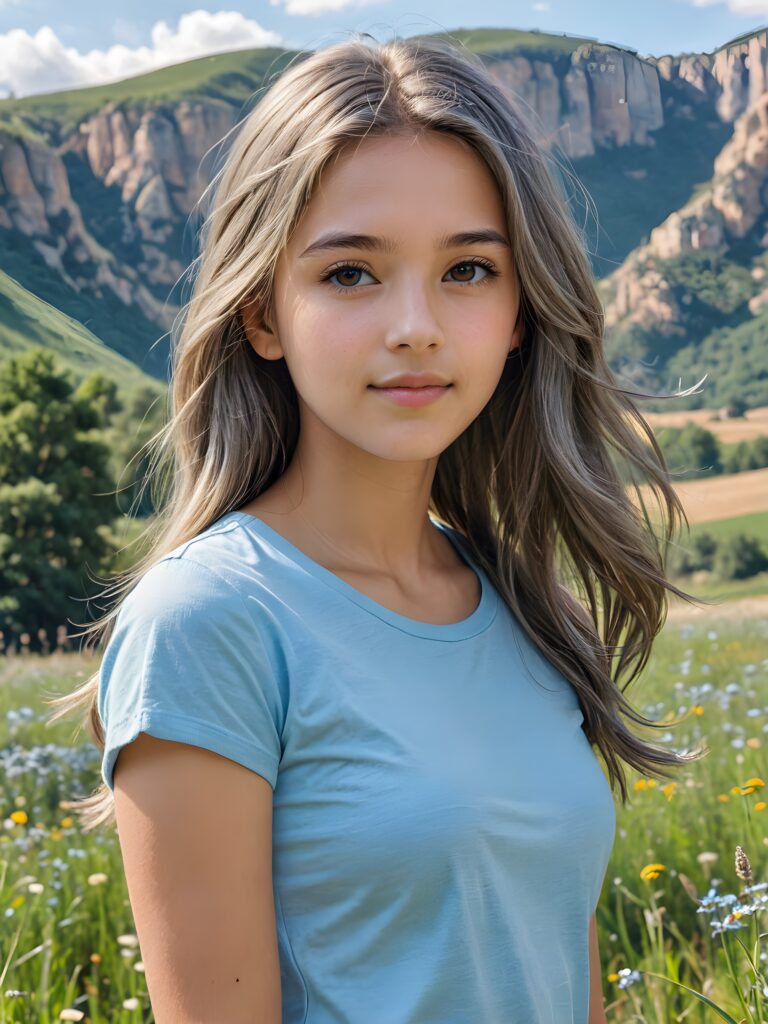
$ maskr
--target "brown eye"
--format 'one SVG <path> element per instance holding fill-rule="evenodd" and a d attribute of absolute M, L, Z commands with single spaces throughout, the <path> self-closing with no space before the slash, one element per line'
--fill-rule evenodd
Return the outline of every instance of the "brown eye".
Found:
<path fill-rule="evenodd" d="M 482 260 L 476 259 L 474 260 L 462 261 L 454 266 L 449 273 L 454 273 L 458 270 L 465 275 L 468 271 L 473 275 L 477 267 L 485 273 L 478 277 L 465 278 L 461 280 L 454 279 L 454 283 L 473 285 L 482 285 L 492 278 L 499 276 L 493 265 Z"/>

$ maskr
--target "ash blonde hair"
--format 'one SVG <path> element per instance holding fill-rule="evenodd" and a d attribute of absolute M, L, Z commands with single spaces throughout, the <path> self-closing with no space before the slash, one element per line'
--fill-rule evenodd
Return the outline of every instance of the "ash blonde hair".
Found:
<path fill-rule="evenodd" d="M 471 550 L 533 643 L 572 682 L 584 713 L 584 733 L 604 758 L 612 787 L 619 786 L 624 804 L 628 793 L 622 761 L 644 774 L 659 774 L 703 756 L 706 751 L 679 753 L 654 746 L 632 733 L 625 719 L 650 728 L 662 728 L 637 713 L 622 692 L 644 668 L 665 618 L 667 591 L 693 600 L 666 579 L 664 567 L 669 543 L 685 516 L 652 431 L 631 399 L 657 397 L 623 389 L 606 363 L 603 339 L 604 316 L 581 232 L 516 101 L 469 50 L 432 39 L 399 39 L 375 44 L 358 35 L 296 61 L 280 74 L 237 128 L 224 162 L 202 199 L 208 203 L 192 290 L 173 333 L 168 422 L 153 439 L 150 478 L 155 509 L 148 549 L 130 571 L 116 578 L 112 589 L 122 598 L 157 560 L 269 487 L 289 464 L 299 434 L 297 397 L 284 360 L 262 360 L 245 339 L 241 310 L 251 303 L 271 322 L 273 270 L 325 167 L 349 142 L 387 133 L 443 132 L 469 145 L 489 167 L 502 196 L 520 289 L 524 336 L 485 409 L 439 457 L 429 511 L 467 537 Z M 80 687 L 49 702 L 60 706 L 52 721 L 78 707 L 100 751 L 105 737 L 97 709 L 98 671 Z M 91 796 L 70 803 L 86 831 L 114 820 L 113 796 L 103 782 Z M 627 483 L 647 483 L 660 506 L 658 536 L 641 498 L 639 509 L 627 494 Z M 122 599 L 86 629 L 90 643 L 109 640 Z"/>

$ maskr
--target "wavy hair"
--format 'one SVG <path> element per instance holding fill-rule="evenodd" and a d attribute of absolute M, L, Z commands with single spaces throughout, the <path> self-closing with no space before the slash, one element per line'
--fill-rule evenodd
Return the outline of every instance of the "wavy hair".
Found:
<path fill-rule="evenodd" d="M 192 290 L 171 332 L 171 372 L 167 424 L 150 440 L 149 476 L 155 509 L 144 554 L 129 571 L 113 577 L 112 591 L 124 596 L 154 562 L 268 488 L 289 464 L 298 438 L 298 403 L 284 360 L 263 360 L 246 341 L 242 310 L 253 303 L 268 324 L 273 314 L 273 270 L 327 163 L 352 141 L 382 134 L 440 132 L 464 141 L 487 163 L 502 197 L 520 288 L 524 334 L 486 407 L 438 458 L 429 507 L 434 516 L 458 530 L 527 635 L 575 688 L 584 716 L 583 731 L 605 760 L 611 787 L 628 801 L 623 761 L 642 773 L 670 777 L 668 769 L 694 761 L 708 752 L 660 749 L 631 732 L 625 718 L 645 727 L 669 729 L 639 715 L 623 692 L 643 669 L 666 616 L 667 591 L 694 602 L 666 578 L 665 562 L 670 542 L 685 516 L 652 431 L 632 400 L 656 396 L 622 388 L 606 362 L 603 338 L 604 316 L 584 241 L 526 113 L 471 50 L 433 38 L 395 39 L 373 45 L 364 34 L 353 37 L 295 61 L 275 79 L 239 125 L 220 168 L 201 198 L 206 204 Z M 49 702 L 60 707 L 51 720 L 82 707 L 90 735 L 103 752 L 104 732 L 97 708 L 98 672 L 78 688 Z M 113 796 L 103 782 L 85 799 L 68 802 L 87 830 L 115 821 Z M 85 627 L 90 642 L 109 640 L 120 599 L 106 614 Z M 661 510 L 658 534 L 646 509 L 639 482 L 648 484 Z"/>

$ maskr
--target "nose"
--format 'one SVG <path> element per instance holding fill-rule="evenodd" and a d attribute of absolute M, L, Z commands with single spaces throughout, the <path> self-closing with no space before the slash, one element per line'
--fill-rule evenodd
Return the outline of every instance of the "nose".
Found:
<path fill-rule="evenodd" d="M 433 301 L 427 289 L 417 280 L 415 275 L 405 275 L 410 278 L 393 292 L 391 306 L 387 314 L 387 324 L 385 334 L 387 348 L 394 349 L 406 345 L 417 350 L 432 347 L 442 347 L 445 339 L 442 325 L 433 307 Z"/>

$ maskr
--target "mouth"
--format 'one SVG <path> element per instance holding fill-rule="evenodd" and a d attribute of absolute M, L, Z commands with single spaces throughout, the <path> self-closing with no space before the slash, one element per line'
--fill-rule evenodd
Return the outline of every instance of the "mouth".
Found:
<path fill-rule="evenodd" d="M 416 387 L 404 386 L 378 387 L 374 385 L 367 385 L 370 389 L 375 391 L 383 397 L 387 397 L 396 404 L 404 407 L 417 408 L 431 403 L 441 397 L 452 388 L 452 384 L 445 385 L 428 385 Z"/>

